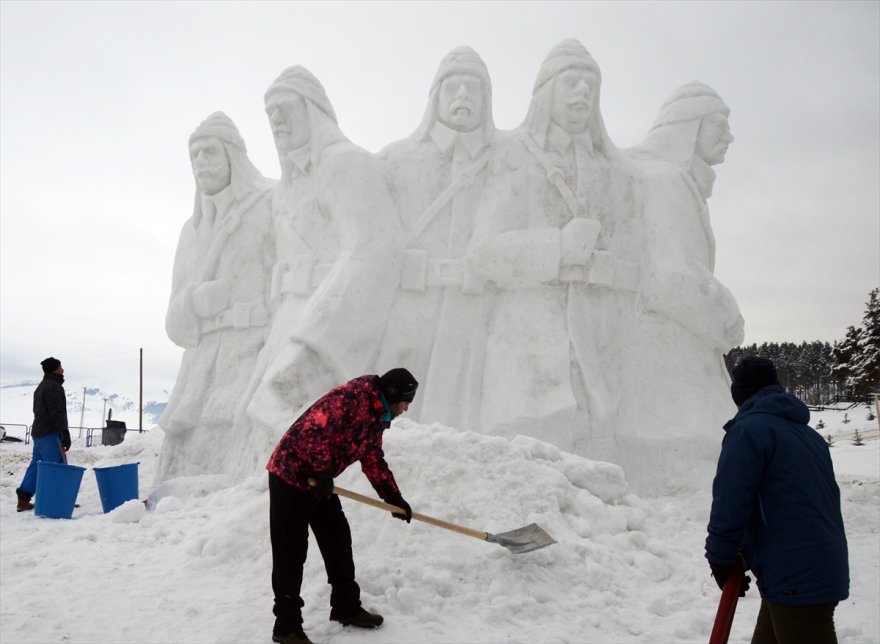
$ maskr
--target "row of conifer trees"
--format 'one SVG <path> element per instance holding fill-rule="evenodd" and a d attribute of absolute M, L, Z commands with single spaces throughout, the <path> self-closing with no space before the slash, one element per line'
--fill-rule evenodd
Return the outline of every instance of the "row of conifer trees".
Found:
<path fill-rule="evenodd" d="M 880 289 L 875 288 L 869 294 L 864 317 L 860 326 L 848 326 L 844 339 L 832 343 L 821 341 L 794 343 L 789 342 L 743 345 L 733 349 L 724 356 L 728 371 L 745 355 L 762 355 L 775 361 L 780 382 L 789 391 L 797 395 L 808 404 L 826 404 L 839 400 L 870 400 L 872 394 L 880 392 Z"/>

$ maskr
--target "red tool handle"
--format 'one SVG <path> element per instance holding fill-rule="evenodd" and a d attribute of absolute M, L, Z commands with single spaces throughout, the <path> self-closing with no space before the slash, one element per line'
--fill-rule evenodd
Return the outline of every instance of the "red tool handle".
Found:
<path fill-rule="evenodd" d="M 743 582 L 743 578 L 746 567 L 745 561 L 742 555 L 738 553 L 736 567 L 729 576 L 724 585 L 710 638 L 708 644 L 727 644 L 731 629 L 738 600 Z"/>

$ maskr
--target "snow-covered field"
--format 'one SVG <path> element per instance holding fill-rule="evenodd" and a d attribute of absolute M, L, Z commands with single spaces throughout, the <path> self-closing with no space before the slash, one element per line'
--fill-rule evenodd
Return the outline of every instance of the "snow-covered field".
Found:
<path fill-rule="evenodd" d="M 541 643 L 706 642 L 720 595 L 702 555 L 710 499 L 709 490 L 685 497 L 639 498 L 626 493 L 619 468 L 558 451 L 554 446 L 521 437 L 510 440 L 415 423 L 403 418 L 386 435 L 386 454 L 405 496 L 415 510 L 489 532 L 501 532 L 536 521 L 558 540 L 557 545 L 517 556 L 502 547 L 416 522 L 408 525 L 379 510 L 343 499 L 353 533 L 356 563 L 365 606 L 383 613 L 387 622 L 377 631 L 350 630 L 328 621 L 329 591 L 317 548 L 311 550 L 304 584 L 305 630 L 316 643 Z M 0 443 L 0 642 L 143 643 L 269 642 L 272 628 L 267 486 L 264 471 L 232 488 L 223 477 L 180 478 L 154 490 L 151 485 L 163 433 L 158 428 L 146 434 L 130 433 L 121 446 L 84 448 L 84 440 L 75 441 L 69 462 L 87 467 L 73 520 L 52 520 L 15 512 L 15 491 L 30 457 L 24 443 Z M 823 435 L 836 436 L 832 452 L 841 489 L 850 552 L 851 596 L 837 608 L 837 631 L 841 643 L 880 643 L 880 457 L 877 420 L 867 421 L 864 405 L 847 412 L 850 423 L 842 423 L 844 411 L 814 412 L 812 422 L 824 421 Z M 103 515 L 92 467 L 139 461 L 142 498 L 150 498 L 150 511 L 135 500 Z M 737 611 L 730 642 L 748 642 L 760 602 L 754 586 Z M 364 493 L 372 492 L 356 465 L 336 482 Z M 857 428 L 865 439 L 865 446 L 852 446 L 850 438 Z"/>

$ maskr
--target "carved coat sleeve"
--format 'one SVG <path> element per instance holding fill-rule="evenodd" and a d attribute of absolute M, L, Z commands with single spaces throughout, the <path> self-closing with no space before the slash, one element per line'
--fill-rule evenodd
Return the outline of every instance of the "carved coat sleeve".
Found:
<path fill-rule="evenodd" d="M 340 254 L 333 267 L 309 300 L 292 337 L 317 352 L 340 378 L 359 372 L 366 368 L 376 349 L 400 280 L 400 259 L 403 237 L 398 217 L 377 161 L 369 153 L 353 146 L 347 146 L 340 151 L 328 150 L 321 162 L 320 177 L 325 198 L 322 206 L 331 216 L 340 240 Z"/>

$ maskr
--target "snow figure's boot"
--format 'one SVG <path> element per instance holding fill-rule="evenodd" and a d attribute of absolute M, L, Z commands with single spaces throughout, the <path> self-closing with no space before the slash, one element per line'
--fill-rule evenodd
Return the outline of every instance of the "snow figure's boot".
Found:
<path fill-rule="evenodd" d="M 16 492 L 18 500 L 17 507 L 18 512 L 33 510 L 34 508 L 34 504 L 30 502 L 32 494 L 23 491 L 18 488 L 17 487 Z"/>

